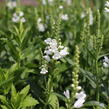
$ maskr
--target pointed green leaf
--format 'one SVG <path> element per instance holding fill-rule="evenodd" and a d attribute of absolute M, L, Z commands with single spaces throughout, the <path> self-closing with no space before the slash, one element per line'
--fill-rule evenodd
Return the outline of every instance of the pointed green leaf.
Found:
<path fill-rule="evenodd" d="M 27 96 L 22 103 L 22 106 L 20 107 L 29 107 L 34 106 L 38 104 L 39 104 L 39 102 L 30 96 Z"/>
<path fill-rule="evenodd" d="M 24 96 L 24 97 L 28 94 L 30 89 L 30 85 L 27 85 L 27 86 L 23 88 L 20 92 L 20 94 Z"/>

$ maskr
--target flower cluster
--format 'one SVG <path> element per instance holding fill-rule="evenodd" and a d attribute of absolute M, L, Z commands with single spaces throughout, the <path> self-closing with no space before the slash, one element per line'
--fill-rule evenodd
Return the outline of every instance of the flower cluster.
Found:
<path fill-rule="evenodd" d="M 67 14 L 62 14 L 61 17 L 62 20 L 67 21 L 69 18 Z"/>
<path fill-rule="evenodd" d="M 109 12 L 109 1 L 106 1 L 104 10 L 105 12 Z"/>
<path fill-rule="evenodd" d="M 50 5 L 52 5 L 54 1 L 55 0 L 49 0 L 45 1 L 47 0 L 42 0 L 42 4 L 45 5 L 47 5 L 47 3 Z"/>
<path fill-rule="evenodd" d="M 49 62 L 51 59 L 51 58 L 55 60 L 58 60 L 64 57 L 69 54 L 68 49 L 68 48 L 61 45 L 61 43 L 58 43 L 56 39 L 47 38 L 45 41 L 46 44 L 48 45 L 45 49 L 44 54 L 45 54 L 44 58 Z"/>
<path fill-rule="evenodd" d="M 75 95 L 77 100 L 75 102 L 73 106 L 75 108 L 81 108 L 83 105 L 85 101 L 86 97 L 86 95 L 84 91 L 80 91 L 79 93 L 75 93 L 77 94 Z M 67 91 L 63 91 L 65 92 L 63 93 L 67 99 L 70 99 L 70 94 L 69 90 L 65 90 Z M 80 86 L 79 85 L 79 87 L 80 87 Z"/>
<path fill-rule="evenodd" d="M 103 62 L 103 66 L 106 68 L 108 68 L 109 66 L 109 58 L 106 56 L 104 56 Z"/>
<path fill-rule="evenodd" d="M 7 4 L 8 9 L 12 9 L 16 8 L 17 4 L 16 1 L 9 1 Z"/>
<path fill-rule="evenodd" d="M 79 47 L 77 46 L 75 46 L 75 52 L 74 61 L 75 65 L 74 66 L 74 71 L 72 72 L 73 76 L 72 80 L 73 84 L 71 84 L 72 88 L 71 96 L 70 98 L 69 90 L 64 91 L 64 95 L 65 95 L 67 99 L 71 98 L 71 100 L 75 101 L 73 100 L 77 99 L 74 104 L 73 107 L 76 108 L 81 108 L 82 107 L 84 102 L 85 102 L 86 94 L 80 89 L 82 89 L 81 86 L 77 85 L 79 84 L 78 78 L 79 74 L 78 76 L 79 70 L 79 60 L 80 54 Z"/>
<path fill-rule="evenodd" d="M 23 23 L 27 21 L 26 20 L 24 17 L 24 14 L 21 10 L 20 12 L 14 13 L 13 16 L 12 21 L 16 23 L 21 22 Z"/>
<path fill-rule="evenodd" d="M 40 18 L 38 18 L 37 23 L 37 27 L 39 31 L 40 32 L 44 32 L 45 30 L 45 26 L 42 22 L 42 19 Z"/>

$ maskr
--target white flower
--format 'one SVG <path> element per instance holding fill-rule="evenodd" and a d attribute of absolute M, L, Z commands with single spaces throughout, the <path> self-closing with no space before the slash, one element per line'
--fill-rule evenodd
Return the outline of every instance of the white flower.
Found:
<path fill-rule="evenodd" d="M 103 65 L 104 67 L 108 68 L 109 66 L 109 58 L 106 56 L 104 56 Z"/>
<path fill-rule="evenodd" d="M 60 4 L 59 9 L 63 9 L 63 6 L 61 5 Z"/>
<path fill-rule="evenodd" d="M 84 105 L 82 104 L 86 101 L 85 100 L 81 98 L 77 100 L 74 104 L 74 108 L 80 108 Z"/>
<path fill-rule="evenodd" d="M 48 0 L 48 2 L 51 6 L 53 4 L 54 0 Z"/>
<path fill-rule="evenodd" d="M 62 14 L 61 17 L 61 19 L 67 21 L 69 19 L 67 14 Z"/>
<path fill-rule="evenodd" d="M 42 32 L 46 31 L 45 30 L 45 28 L 44 24 L 40 23 L 37 25 L 39 31 Z"/>
<path fill-rule="evenodd" d="M 19 18 L 20 20 L 19 16 L 15 16 L 17 17 L 13 17 L 12 20 L 12 21 L 16 23 L 19 22 Z"/>
<path fill-rule="evenodd" d="M 46 40 L 43 41 L 47 44 L 50 44 L 52 40 L 51 38 L 47 38 Z"/>
<path fill-rule="evenodd" d="M 67 4 L 67 5 L 71 5 L 72 1 L 73 0 L 66 0 Z"/>
<path fill-rule="evenodd" d="M 21 22 L 24 22 L 22 23 L 26 22 L 26 20 L 23 16 L 23 18 L 21 18 Z"/>
<path fill-rule="evenodd" d="M 78 85 L 77 90 L 81 90 L 82 89 L 80 85 L 79 87 Z"/>
<path fill-rule="evenodd" d="M 108 14 L 109 10 L 109 1 L 106 1 L 105 5 L 104 12 L 107 12 Z"/>
<path fill-rule="evenodd" d="M 66 46 L 65 48 L 60 51 L 60 55 L 63 57 L 69 54 L 68 49 Z"/>
<path fill-rule="evenodd" d="M 59 52 L 58 52 L 54 53 L 55 54 L 51 57 L 55 60 L 57 60 L 61 58 L 61 56 Z"/>
<path fill-rule="evenodd" d="M 91 9 L 89 12 L 89 24 L 92 25 L 93 25 L 93 19 L 94 21 L 93 17 L 93 14 Z"/>
<path fill-rule="evenodd" d="M 21 17 L 25 15 L 24 14 L 21 10 L 19 13 L 20 18 Z"/>
<path fill-rule="evenodd" d="M 83 11 L 81 14 L 81 19 L 83 19 L 86 15 L 85 11 L 84 13 Z"/>
<path fill-rule="evenodd" d="M 50 49 L 48 49 L 43 52 L 47 55 L 51 55 L 52 54 L 52 50 Z"/>
<path fill-rule="evenodd" d="M 84 91 L 79 92 L 81 93 L 76 93 L 76 98 L 78 99 L 82 98 L 85 99 L 86 97 L 86 93 L 85 95 Z"/>
<path fill-rule="evenodd" d="M 44 32 L 45 30 L 45 26 L 42 22 L 42 19 L 40 18 L 38 18 L 37 23 L 37 27 L 40 32 Z"/>
<path fill-rule="evenodd" d="M 37 21 L 37 23 L 41 23 L 42 19 L 40 18 L 38 18 Z"/>
<path fill-rule="evenodd" d="M 109 1 L 106 1 L 105 6 L 108 7 L 109 7 Z"/>
<path fill-rule="evenodd" d="M 47 60 L 49 63 L 51 59 L 50 58 L 48 55 L 44 55 L 46 56 L 43 56 L 45 60 Z"/>
<path fill-rule="evenodd" d="M 109 10 L 106 6 L 104 9 L 105 10 L 103 11 L 108 13 L 109 11 Z"/>
<path fill-rule="evenodd" d="M 13 16 L 12 21 L 16 23 L 21 22 L 23 23 L 27 21 L 26 20 L 23 16 L 24 16 L 24 13 L 21 11 L 17 13 L 14 13 Z"/>
<path fill-rule="evenodd" d="M 42 0 L 42 4 L 44 5 L 48 4 L 46 2 L 46 0 Z"/>
<path fill-rule="evenodd" d="M 65 90 L 67 91 L 63 91 L 65 92 L 63 93 L 68 100 L 70 98 L 70 94 L 69 90 Z"/>
<path fill-rule="evenodd" d="M 85 102 L 86 96 L 86 95 L 82 90 L 80 93 L 76 93 L 76 97 L 77 99 L 75 103 L 74 102 L 74 107 L 77 108 L 81 108 L 82 107 L 84 102 Z"/>
<path fill-rule="evenodd" d="M 16 7 L 17 5 L 16 1 L 10 1 L 7 3 L 7 7 L 10 9 L 12 9 Z"/>
<path fill-rule="evenodd" d="M 47 74 L 48 72 L 49 71 L 45 68 L 42 68 L 40 72 L 42 74 Z"/>

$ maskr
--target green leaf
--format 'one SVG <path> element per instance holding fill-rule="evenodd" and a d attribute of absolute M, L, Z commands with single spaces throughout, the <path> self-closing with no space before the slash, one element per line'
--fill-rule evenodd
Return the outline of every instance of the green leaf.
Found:
<path fill-rule="evenodd" d="M 16 63 L 14 64 L 13 64 L 9 70 L 10 73 L 11 71 L 11 73 L 17 70 L 18 66 L 18 64 Z"/>
<path fill-rule="evenodd" d="M 6 103 L 7 101 L 5 96 L 1 95 L 0 94 L 0 99 L 2 103 Z"/>
<path fill-rule="evenodd" d="M 1 105 L 1 108 L 4 109 L 8 109 L 5 105 Z"/>
<path fill-rule="evenodd" d="M 28 94 L 30 89 L 30 85 L 27 85 L 27 86 L 23 88 L 20 92 L 21 96 L 22 94 L 24 98 L 27 94 Z"/>
<path fill-rule="evenodd" d="M 17 94 L 15 86 L 12 84 L 11 91 L 11 101 L 14 102 L 17 100 Z"/>
<path fill-rule="evenodd" d="M 58 99 L 56 95 L 52 93 L 52 95 L 51 93 L 48 101 L 48 102 L 52 107 L 54 109 L 59 109 L 59 103 Z"/>
<path fill-rule="evenodd" d="M 62 100 L 66 102 L 66 97 L 62 95 L 55 92 L 54 94 L 59 98 Z"/>
<path fill-rule="evenodd" d="M 30 96 L 27 96 L 22 103 L 21 107 L 27 107 L 34 106 L 38 104 L 39 104 L 39 102 Z"/>
<path fill-rule="evenodd" d="M 90 101 L 88 102 L 87 102 L 83 105 L 86 106 L 97 106 L 101 108 L 99 109 L 106 109 L 105 105 L 102 103 L 95 101 Z"/>

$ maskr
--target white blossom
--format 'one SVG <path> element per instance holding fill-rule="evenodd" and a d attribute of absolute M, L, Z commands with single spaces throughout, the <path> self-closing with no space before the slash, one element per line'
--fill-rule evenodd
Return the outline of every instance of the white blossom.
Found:
<path fill-rule="evenodd" d="M 78 85 L 77 90 L 81 90 L 82 89 L 80 85 L 79 87 Z"/>
<path fill-rule="evenodd" d="M 16 7 L 17 5 L 16 1 L 10 1 L 7 3 L 7 7 L 10 9 L 12 9 Z"/>
<path fill-rule="evenodd" d="M 23 23 L 27 21 L 26 20 L 23 16 L 21 19 L 21 23 L 22 21 Z"/>
<path fill-rule="evenodd" d="M 51 38 L 48 38 L 44 41 L 46 44 L 50 44 L 52 40 Z"/>
<path fill-rule="evenodd" d="M 36 26 L 38 26 L 38 29 L 40 32 L 44 32 L 45 31 L 45 27 L 44 24 L 40 23 Z"/>
<path fill-rule="evenodd" d="M 61 58 L 61 56 L 59 52 L 57 50 L 57 53 L 56 51 L 52 57 L 54 60 L 57 60 Z"/>
<path fill-rule="evenodd" d="M 54 0 L 48 0 L 48 3 L 51 4 L 52 4 Z"/>
<path fill-rule="evenodd" d="M 40 72 L 42 74 L 47 74 L 48 72 L 49 71 L 45 68 L 42 68 Z"/>
<path fill-rule="evenodd" d="M 16 23 L 21 22 L 23 23 L 27 21 L 26 20 L 24 17 L 24 13 L 21 11 L 17 13 L 15 13 L 13 14 L 12 21 Z"/>
<path fill-rule="evenodd" d="M 105 7 L 104 9 L 105 10 L 103 11 L 108 13 L 109 12 L 109 8 Z"/>
<path fill-rule="evenodd" d="M 89 13 L 89 25 L 93 25 L 93 19 L 94 21 L 92 10 L 90 10 Z"/>
<path fill-rule="evenodd" d="M 63 9 L 63 6 L 61 5 L 60 4 L 59 9 Z"/>
<path fill-rule="evenodd" d="M 67 14 L 62 14 L 61 17 L 62 20 L 67 21 L 69 18 Z"/>
<path fill-rule="evenodd" d="M 48 4 L 46 2 L 46 0 L 42 0 L 42 4 L 44 5 Z"/>
<path fill-rule="evenodd" d="M 86 97 L 86 93 L 85 95 L 84 91 L 80 91 L 82 92 L 76 93 L 76 98 L 78 99 L 82 98 L 85 99 Z"/>
<path fill-rule="evenodd" d="M 84 13 L 83 11 L 81 14 L 81 19 L 83 19 L 86 15 L 85 11 Z"/>
<path fill-rule="evenodd" d="M 107 68 L 109 67 L 109 58 L 106 56 L 104 56 L 103 65 L 106 69 Z"/>
<path fill-rule="evenodd" d="M 109 1 L 106 1 L 105 4 L 106 7 L 109 7 Z"/>
<path fill-rule="evenodd" d="M 74 108 L 81 108 L 82 107 L 84 103 L 86 98 L 86 94 L 82 91 L 80 93 L 76 93 L 76 97 L 77 99 L 74 104 Z"/>
<path fill-rule="evenodd" d="M 72 0 L 66 0 L 67 4 L 67 5 L 71 5 L 72 4 Z"/>
<path fill-rule="evenodd" d="M 19 13 L 20 18 L 21 17 L 25 15 L 24 14 L 21 10 Z"/>
<path fill-rule="evenodd" d="M 109 1 L 106 1 L 105 5 L 104 12 L 107 12 L 108 14 L 109 10 Z"/>
<path fill-rule="evenodd" d="M 63 57 L 69 54 L 68 49 L 66 46 L 65 48 L 60 51 L 61 58 L 62 57 Z"/>
<path fill-rule="evenodd" d="M 69 90 L 65 90 L 67 91 L 63 91 L 65 92 L 63 93 L 68 100 L 70 98 L 70 94 Z"/>
<path fill-rule="evenodd" d="M 46 56 L 43 56 L 45 60 L 47 60 L 49 62 L 51 60 L 49 56 L 48 55 L 44 55 Z"/>
<path fill-rule="evenodd" d="M 38 18 L 37 23 L 37 27 L 40 32 L 44 32 L 45 30 L 45 26 L 42 22 L 42 19 L 40 18 Z"/>
<path fill-rule="evenodd" d="M 74 107 L 77 108 L 81 108 L 82 107 L 84 102 L 85 102 L 85 99 L 79 98 L 81 99 L 79 99 L 74 103 Z"/>
<path fill-rule="evenodd" d="M 63 46 L 59 43 L 58 42 L 56 39 L 47 38 L 44 42 L 48 45 L 47 46 L 44 51 L 44 53 L 46 57 L 44 57 L 49 63 L 50 60 L 51 59 L 58 60 L 64 57 L 69 54 L 68 49 L 68 48 Z M 49 56 L 49 57 L 48 58 L 48 56 Z M 50 58 L 50 59 L 49 59 L 49 58 Z"/>

